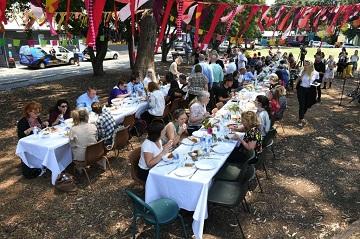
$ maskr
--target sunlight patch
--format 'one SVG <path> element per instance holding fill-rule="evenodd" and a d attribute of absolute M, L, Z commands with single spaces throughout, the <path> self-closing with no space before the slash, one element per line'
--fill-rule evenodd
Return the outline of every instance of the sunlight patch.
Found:
<path fill-rule="evenodd" d="M 320 187 L 309 180 L 306 179 L 301 177 L 293 177 L 285 176 L 287 177 L 282 177 L 282 180 L 279 180 L 278 183 L 281 186 L 294 193 L 298 194 L 299 196 L 306 197 L 313 197 L 317 196 L 321 194 L 321 190 Z"/>

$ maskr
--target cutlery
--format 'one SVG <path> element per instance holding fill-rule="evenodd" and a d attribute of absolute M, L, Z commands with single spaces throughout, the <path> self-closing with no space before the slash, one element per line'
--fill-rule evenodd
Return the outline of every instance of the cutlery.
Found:
<path fill-rule="evenodd" d="M 170 163 L 163 164 L 156 166 L 159 167 L 170 165 L 175 163 L 172 162 Z"/>
<path fill-rule="evenodd" d="M 193 177 L 198 170 L 198 168 L 196 168 L 196 170 L 194 172 L 189 178 L 190 179 Z"/>
<path fill-rule="evenodd" d="M 178 168 L 178 167 L 177 165 L 174 169 L 169 172 L 168 171 L 168 176 L 170 174 Z"/>

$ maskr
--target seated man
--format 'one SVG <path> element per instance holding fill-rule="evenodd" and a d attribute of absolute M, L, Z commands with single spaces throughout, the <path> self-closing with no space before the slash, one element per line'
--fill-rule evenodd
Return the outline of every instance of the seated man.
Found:
<path fill-rule="evenodd" d="M 130 80 L 127 85 L 127 92 L 131 95 L 136 96 L 137 94 L 140 96 L 144 95 L 145 93 L 144 86 L 142 82 L 140 80 L 139 73 L 133 73 L 131 76 Z"/>
<path fill-rule="evenodd" d="M 77 98 L 76 103 L 76 108 L 86 108 L 87 111 L 90 112 L 92 111 L 91 105 L 95 102 L 99 102 L 98 96 L 96 94 L 96 88 L 91 86 L 89 86 L 86 92 Z"/>
<path fill-rule="evenodd" d="M 254 67 L 250 67 L 248 64 L 246 67 L 247 72 L 244 75 L 244 81 L 251 81 L 255 80 L 255 77 L 253 73 L 254 69 Z"/>
<path fill-rule="evenodd" d="M 231 91 L 233 83 L 232 75 L 230 74 L 225 76 L 224 83 L 219 87 L 214 88 L 214 92 L 216 97 L 216 103 L 221 102 L 225 103 L 224 104 L 229 100 L 231 99 Z"/>
<path fill-rule="evenodd" d="M 105 109 L 102 108 L 102 104 L 98 102 L 96 102 L 91 105 L 93 112 L 95 112 L 98 116 L 98 118 L 96 122 L 97 134 L 97 139 L 98 141 L 104 139 L 105 146 L 106 145 L 111 145 L 112 143 L 113 138 L 112 138 L 114 130 L 115 130 L 116 123 L 114 118 L 113 117 L 110 113 L 110 112 Z"/>
<path fill-rule="evenodd" d="M 129 96 L 130 94 L 127 90 L 127 86 L 124 80 L 119 80 L 118 84 L 111 90 L 110 95 L 108 101 L 109 106 L 111 104 L 111 100 L 115 98 L 124 98 Z"/>

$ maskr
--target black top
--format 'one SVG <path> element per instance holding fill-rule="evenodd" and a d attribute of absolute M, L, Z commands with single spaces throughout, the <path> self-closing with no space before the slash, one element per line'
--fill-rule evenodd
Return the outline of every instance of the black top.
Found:
<path fill-rule="evenodd" d="M 307 50 L 305 48 L 301 48 L 300 54 L 301 56 L 300 57 L 301 59 L 305 59 L 305 55 L 307 54 Z"/>
<path fill-rule="evenodd" d="M 18 138 L 20 139 L 27 136 L 24 132 L 26 130 L 30 128 L 30 125 L 26 117 L 24 117 L 18 121 L 17 126 L 17 130 Z M 42 122 L 40 118 L 37 118 L 38 121 L 41 125 L 42 123 Z M 33 134 L 33 132 L 32 131 L 29 135 Z"/>
<path fill-rule="evenodd" d="M 315 62 L 314 65 L 314 69 L 321 74 L 321 73 L 325 73 L 326 67 L 325 63 L 322 61 L 318 62 Z"/>
<path fill-rule="evenodd" d="M 230 88 L 225 88 L 224 85 L 219 86 L 221 87 L 216 87 L 214 90 L 214 94 L 216 95 L 216 99 L 218 103 L 220 101 L 219 98 L 221 97 L 226 98 L 230 97 L 231 93 L 231 88 L 229 87 Z"/>
<path fill-rule="evenodd" d="M 172 101 L 176 98 L 182 98 L 180 97 L 176 97 L 175 94 L 176 93 L 182 93 L 180 94 L 185 95 L 186 93 L 180 89 L 179 85 L 177 81 L 177 79 L 176 81 L 175 79 L 170 82 L 170 88 L 168 92 L 168 96 L 170 97 L 170 101 Z"/>

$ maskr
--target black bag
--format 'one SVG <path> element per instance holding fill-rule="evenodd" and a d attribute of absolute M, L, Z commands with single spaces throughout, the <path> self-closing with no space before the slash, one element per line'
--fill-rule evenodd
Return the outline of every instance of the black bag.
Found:
<path fill-rule="evenodd" d="M 36 168 L 32 168 L 28 167 L 25 163 L 21 162 L 22 172 L 23 176 L 27 179 L 32 179 L 37 177 L 41 174 L 42 170 L 43 169 Z"/>

